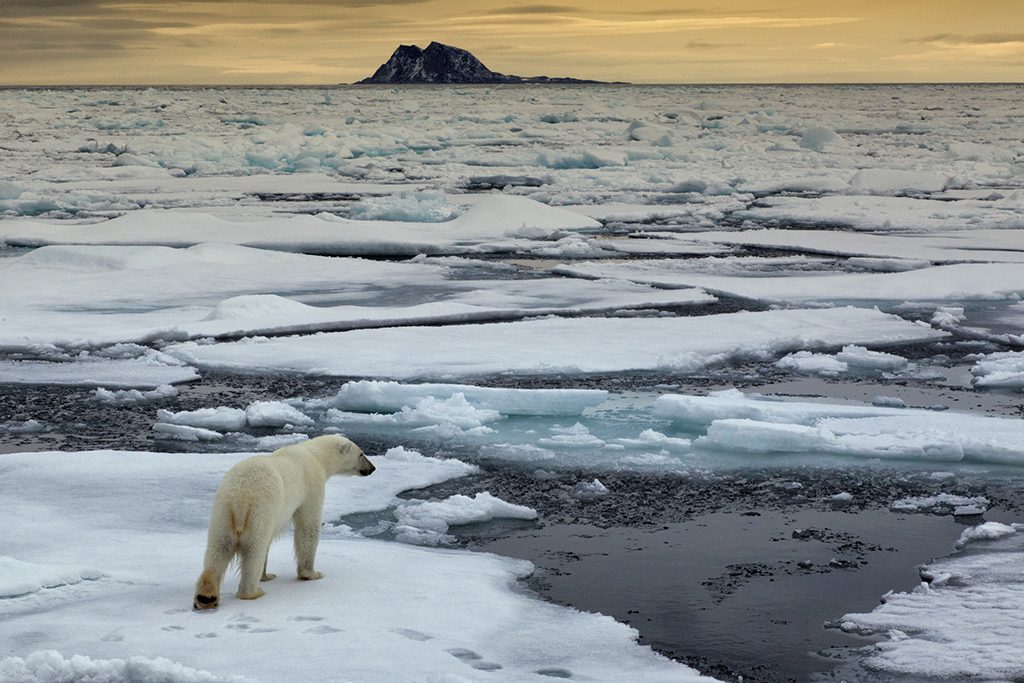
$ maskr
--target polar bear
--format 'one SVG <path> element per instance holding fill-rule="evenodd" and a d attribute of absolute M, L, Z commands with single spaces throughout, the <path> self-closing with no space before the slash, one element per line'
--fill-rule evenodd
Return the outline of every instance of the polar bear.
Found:
<path fill-rule="evenodd" d="M 284 447 L 270 454 L 251 457 L 236 464 L 225 475 L 216 494 L 211 515 L 203 571 L 197 582 L 193 606 L 197 611 L 218 607 L 220 586 L 227 568 L 237 553 L 240 559 L 240 582 L 237 596 L 242 599 L 255 599 L 264 595 L 258 584 L 276 577 L 266 571 L 267 554 L 272 540 L 283 532 L 290 521 L 294 523 L 294 546 L 299 580 L 314 580 L 323 577 L 313 566 L 319 539 L 326 478 L 335 475 L 370 475 L 376 469 L 355 443 L 340 435 L 325 435 L 300 443 Z"/>

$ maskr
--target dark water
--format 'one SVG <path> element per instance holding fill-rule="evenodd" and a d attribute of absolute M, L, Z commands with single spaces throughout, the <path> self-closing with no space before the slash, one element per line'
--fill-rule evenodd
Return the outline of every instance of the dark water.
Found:
<path fill-rule="evenodd" d="M 642 643 L 718 677 L 751 681 L 805 681 L 834 667 L 841 652 L 836 649 L 863 646 L 867 641 L 824 626 L 848 612 L 870 611 L 888 590 L 909 590 L 919 582 L 917 565 L 950 552 L 961 528 L 950 517 L 897 515 L 881 509 L 854 513 L 805 509 L 788 512 L 765 511 L 756 516 L 733 512 L 703 515 L 693 521 L 666 525 L 655 529 L 603 528 L 587 525 L 559 525 L 514 534 L 477 546 L 482 550 L 531 560 L 540 568 L 531 583 L 546 599 L 583 610 L 608 614 L 639 629 Z"/>

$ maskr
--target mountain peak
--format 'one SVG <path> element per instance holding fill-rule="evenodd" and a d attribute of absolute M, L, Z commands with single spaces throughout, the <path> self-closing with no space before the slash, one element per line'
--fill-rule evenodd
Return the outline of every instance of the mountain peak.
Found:
<path fill-rule="evenodd" d="M 357 82 L 361 84 L 472 84 L 524 83 L 593 83 L 597 82 L 568 78 L 551 78 L 544 76 L 527 78 L 499 73 L 491 70 L 467 50 L 435 41 L 431 41 L 425 50 L 415 45 L 400 45 L 386 62 L 379 67 L 372 76 Z"/>
<path fill-rule="evenodd" d="M 521 79 L 491 71 L 478 59 L 469 52 L 460 48 L 433 41 L 424 50 L 415 45 L 399 45 L 387 62 L 381 65 L 373 75 L 359 83 L 496 83 L 517 82 Z"/>

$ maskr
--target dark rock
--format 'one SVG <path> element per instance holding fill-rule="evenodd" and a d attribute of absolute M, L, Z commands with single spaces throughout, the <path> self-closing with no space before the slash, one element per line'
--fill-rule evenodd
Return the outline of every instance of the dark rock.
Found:
<path fill-rule="evenodd" d="M 435 41 L 430 43 L 425 50 L 413 45 L 400 45 L 386 62 L 379 67 L 373 75 L 358 82 L 358 84 L 494 84 L 517 83 L 561 84 L 572 83 L 600 83 L 595 81 L 568 78 L 534 77 L 523 77 L 493 72 L 468 51 L 452 46 L 442 44 Z"/>

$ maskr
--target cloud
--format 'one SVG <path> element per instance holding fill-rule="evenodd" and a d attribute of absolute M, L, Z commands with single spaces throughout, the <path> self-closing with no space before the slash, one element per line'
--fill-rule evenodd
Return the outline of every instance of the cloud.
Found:
<path fill-rule="evenodd" d="M 683 46 L 687 49 L 698 50 L 710 50 L 726 48 L 743 47 L 747 45 L 743 43 L 716 43 L 700 40 L 691 40 Z"/>
<path fill-rule="evenodd" d="M 587 11 L 582 8 L 574 6 L 564 5 L 532 4 L 526 5 L 516 5 L 493 9 L 488 11 L 488 14 L 497 15 L 522 14 L 526 15 L 543 14 L 577 14 Z"/>
<path fill-rule="evenodd" d="M 942 33 L 907 40 L 912 44 L 921 44 L 947 46 L 970 45 L 999 45 L 1019 43 L 1024 43 L 1024 33 L 997 33 L 968 35 L 964 34 Z"/>

